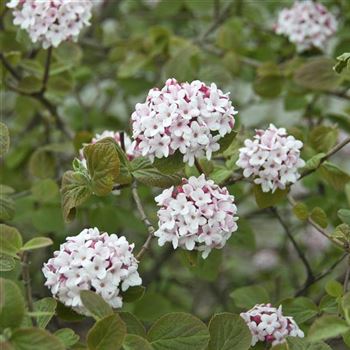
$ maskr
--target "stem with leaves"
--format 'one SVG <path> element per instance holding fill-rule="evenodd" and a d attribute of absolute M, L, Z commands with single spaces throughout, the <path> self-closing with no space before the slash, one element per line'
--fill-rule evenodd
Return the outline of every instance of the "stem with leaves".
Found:
<path fill-rule="evenodd" d="M 32 292 L 30 276 L 29 265 L 29 253 L 25 251 L 24 251 L 21 256 L 22 277 L 24 286 L 25 288 L 25 297 L 26 295 L 27 304 L 29 312 L 34 312 L 34 309 L 32 297 Z M 33 326 L 37 327 L 37 321 L 35 317 L 31 315 L 31 321 Z"/>
<path fill-rule="evenodd" d="M 146 240 L 140 250 L 136 255 L 136 260 L 140 260 L 145 253 L 149 248 L 152 239 L 155 232 L 155 230 L 153 226 L 150 222 L 146 214 L 137 190 L 137 184 L 135 180 L 132 185 L 132 195 L 138 211 L 142 220 L 147 228 L 148 232 L 148 236 Z"/>

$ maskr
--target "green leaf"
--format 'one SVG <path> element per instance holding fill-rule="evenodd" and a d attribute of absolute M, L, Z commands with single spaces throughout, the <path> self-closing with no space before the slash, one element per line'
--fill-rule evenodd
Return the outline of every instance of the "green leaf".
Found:
<path fill-rule="evenodd" d="M 173 174 L 183 169 L 185 165 L 183 161 L 183 154 L 180 154 L 182 153 L 178 151 L 168 157 L 164 158 L 156 158 L 153 163 L 154 167 L 158 169 L 161 172 L 165 174 Z"/>
<path fill-rule="evenodd" d="M 346 184 L 350 182 L 350 175 L 342 170 L 337 166 L 329 162 L 325 162 L 320 166 L 319 171 L 323 179 L 325 179 L 329 184 L 331 186 L 336 190 L 339 191 L 343 191 Z"/>
<path fill-rule="evenodd" d="M 31 190 L 34 198 L 40 202 L 44 203 L 48 203 L 55 199 L 58 195 L 59 194 L 59 190 L 58 186 L 54 180 L 52 179 L 44 179 L 37 182 L 32 186 Z"/>
<path fill-rule="evenodd" d="M 23 78 L 22 78 L 18 85 L 18 89 L 22 92 L 27 93 L 29 94 L 39 92 L 42 86 L 42 80 L 39 78 L 33 75 L 30 75 Z"/>
<path fill-rule="evenodd" d="M 232 170 L 228 169 L 224 167 L 215 167 L 214 171 L 211 173 L 209 177 L 217 184 L 221 184 L 225 182 L 225 180 L 226 180 L 231 177 L 233 173 Z"/>
<path fill-rule="evenodd" d="M 68 328 L 63 328 L 58 330 L 53 334 L 58 338 L 59 338 L 64 345 L 66 349 L 71 347 L 76 344 L 79 340 L 80 338 L 72 329 Z"/>
<path fill-rule="evenodd" d="M 288 190 L 283 190 L 277 189 L 274 193 L 270 192 L 263 192 L 260 185 L 254 185 L 253 187 L 253 191 L 257 205 L 262 209 L 266 208 L 271 207 L 283 200 L 286 196 L 288 192 Z"/>
<path fill-rule="evenodd" d="M 63 176 L 61 190 L 62 196 L 62 200 L 63 216 L 66 221 L 70 221 L 74 218 L 75 214 L 76 208 L 77 207 L 87 201 L 91 195 L 91 192 L 89 184 L 89 180 L 86 176 L 81 173 L 70 171 L 66 171 Z"/>
<path fill-rule="evenodd" d="M 319 207 L 316 207 L 312 209 L 310 216 L 310 218 L 320 226 L 323 228 L 325 228 L 328 226 L 328 222 L 327 215 L 323 209 Z"/>
<path fill-rule="evenodd" d="M 218 142 L 220 146 L 220 149 L 216 152 L 221 153 L 228 149 L 237 136 L 237 132 L 234 130 L 232 130 L 232 131 L 224 136 L 225 137 L 220 138 Z"/>
<path fill-rule="evenodd" d="M 38 148 L 31 156 L 29 162 L 29 170 L 32 176 L 43 179 L 48 178 L 52 178 L 55 176 L 56 168 L 56 162 L 53 156 L 52 152 Z"/>
<path fill-rule="evenodd" d="M 44 237 L 36 237 L 32 239 L 25 243 L 21 249 L 23 251 L 29 251 L 38 249 L 43 248 L 49 246 L 53 244 L 53 242 L 50 238 Z"/>
<path fill-rule="evenodd" d="M 318 153 L 308 160 L 307 161 L 303 169 L 304 172 L 317 169 L 320 165 L 322 160 L 326 154 L 324 153 Z"/>
<path fill-rule="evenodd" d="M 45 315 L 44 315 L 37 317 L 37 322 L 39 327 L 43 328 L 47 328 L 46 327 L 54 315 L 56 310 L 57 304 L 56 300 L 50 297 L 47 297 L 34 302 L 34 310 L 38 312 L 45 312 L 49 314 Z"/>
<path fill-rule="evenodd" d="M 344 294 L 343 291 L 343 286 L 339 282 L 334 280 L 329 280 L 331 281 L 328 281 L 325 287 L 325 289 L 328 295 L 329 295 L 336 298 L 340 297 Z"/>
<path fill-rule="evenodd" d="M 345 321 L 338 317 L 329 315 L 325 315 L 315 320 L 315 321 L 310 327 L 308 335 L 308 339 L 313 342 L 330 339 L 330 338 L 334 338 L 341 335 L 349 330 L 349 327 Z"/>
<path fill-rule="evenodd" d="M 110 139 L 104 139 L 96 143 L 88 145 L 84 147 L 84 155 L 87 161 L 88 170 L 91 178 L 92 192 L 99 196 L 104 196 L 109 194 L 112 190 L 120 171 L 120 163 L 118 153 L 113 143 L 108 140 Z"/>
<path fill-rule="evenodd" d="M 282 301 L 283 310 L 284 314 L 292 316 L 296 321 L 299 324 L 303 323 L 310 319 L 314 317 L 318 314 L 318 308 L 314 302 L 310 299 L 305 297 L 299 297 L 295 298 L 290 298 Z"/>
<path fill-rule="evenodd" d="M 19 288 L 13 281 L 6 279 L 0 278 L 0 329 L 2 330 L 5 328 L 14 328 L 19 326 L 24 316 L 25 310 L 25 305 L 23 297 L 21 292 Z"/>
<path fill-rule="evenodd" d="M 2 157 L 8 152 L 10 144 L 10 140 L 9 131 L 7 127 L 4 123 L 0 122 L 0 157 Z"/>
<path fill-rule="evenodd" d="M 210 339 L 208 350 L 249 350 L 251 343 L 251 334 L 249 329 L 243 319 L 238 315 L 227 313 L 215 314 L 210 321 L 209 325 Z"/>
<path fill-rule="evenodd" d="M 152 350 L 154 349 L 147 339 L 146 339 L 134 334 L 127 334 L 124 340 L 123 347 L 124 350 Z"/>
<path fill-rule="evenodd" d="M 105 317 L 113 314 L 113 310 L 109 304 L 99 295 L 94 292 L 86 290 L 84 290 L 80 292 L 80 294 L 81 300 L 86 309 L 88 310 L 91 315 L 91 316 L 95 318 L 95 320 L 99 320 Z"/>
<path fill-rule="evenodd" d="M 95 324 L 89 331 L 87 335 L 87 342 L 89 350 L 117 350 L 121 349 L 122 344 L 124 340 L 126 333 L 126 327 L 124 323 L 117 314 L 113 314 L 102 319 L 95 323 Z"/>
<path fill-rule="evenodd" d="M 266 289 L 260 286 L 256 285 L 252 285 L 250 286 L 242 287 L 234 290 L 229 296 L 233 299 L 237 307 L 249 309 L 255 305 L 269 302 L 269 297 Z"/>
<path fill-rule="evenodd" d="M 141 286 L 131 286 L 133 287 L 129 287 L 126 291 L 121 293 L 122 299 L 123 297 L 123 302 L 130 303 L 138 300 L 142 298 L 145 292 L 145 287 Z"/>
<path fill-rule="evenodd" d="M 321 152 L 326 152 L 328 151 L 336 144 L 338 137 L 339 132 L 337 128 L 321 125 L 316 127 L 311 131 L 310 136 L 310 141 L 312 146 L 316 151 Z"/>
<path fill-rule="evenodd" d="M 4 186 L 2 185 L 1 184 L 0 193 L 0 221 L 7 221 L 11 220 L 14 216 L 15 212 L 15 203 L 13 199 L 5 193 L 2 190 Z"/>
<path fill-rule="evenodd" d="M 299 202 L 295 204 L 293 208 L 293 212 L 298 219 L 302 221 L 304 221 L 308 219 L 309 215 L 308 209 L 307 205 L 301 202 Z"/>
<path fill-rule="evenodd" d="M 6 255 L 0 255 L 0 272 L 4 272 L 13 270 L 15 267 L 15 262 L 14 258 Z"/>
<path fill-rule="evenodd" d="M 84 318 L 84 316 L 77 313 L 73 310 L 72 309 L 67 307 L 63 304 L 59 302 L 57 302 L 57 304 L 56 313 L 59 318 L 65 321 L 72 322 L 82 321 Z"/>
<path fill-rule="evenodd" d="M 134 315 L 129 312 L 119 312 L 118 314 L 125 324 L 127 328 L 127 333 L 129 334 L 133 334 L 138 335 L 142 337 L 146 337 L 146 332 L 145 328 L 139 320 Z"/>
<path fill-rule="evenodd" d="M 134 159 L 131 163 L 132 173 L 136 180 L 146 185 L 151 186 L 163 188 L 167 188 L 173 185 L 177 185 L 177 184 L 181 183 L 181 178 L 179 175 L 169 174 L 169 175 L 161 173 L 159 170 L 154 167 L 148 159 L 143 157 L 139 157 Z"/>
<path fill-rule="evenodd" d="M 148 333 L 148 338 L 155 350 L 183 349 L 190 350 L 203 350 L 207 347 L 209 339 L 209 333 L 205 324 L 201 321 L 192 315 L 180 312 L 173 313 L 170 313 L 165 315 L 159 319 L 153 324 Z"/>
<path fill-rule="evenodd" d="M 22 247 L 22 243 L 23 244 L 21 235 L 17 229 L 4 224 L 0 224 L 0 253 L 3 254 L 18 258 L 17 254 Z"/>
<path fill-rule="evenodd" d="M 11 338 L 11 342 L 15 347 L 16 350 L 65 350 L 64 345 L 59 338 L 51 334 L 47 331 L 43 329 L 35 328 L 23 328 L 17 330 L 13 333 Z"/>
<path fill-rule="evenodd" d="M 342 337 L 345 344 L 350 348 L 350 329 L 349 331 L 343 334 Z"/>
<path fill-rule="evenodd" d="M 344 69 L 347 68 L 348 72 L 350 69 L 350 64 L 349 66 L 350 60 L 350 53 L 343 53 L 343 54 L 337 57 L 337 62 L 334 66 L 333 69 L 339 74 L 341 74 Z"/>
<path fill-rule="evenodd" d="M 346 224 L 350 225 L 350 210 L 348 209 L 342 209 L 338 210 L 337 214 L 341 221 Z"/>
<path fill-rule="evenodd" d="M 306 63 L 299 67 L 295 72 L 294 77 L 294 81 L 299 85 L 305 88 L 318 91 L 327 91 L 335 89 L 339 84 L 341 79 L 332 69 L 334 64 L 333 60 L 325 57 L 318 57 L 311 59 Z"/>
<path fill-rule="evenodd" d="M 337 226 L 332 234 L 332 237 L 337 238 L 343 241 L 344 242 L 348 242 L 350 238 L 350 226 L 346 224 L 341 224 Z"/>
<path fill-rule="evenodd" d="M 258 78 L 254 81 L 253 88 L 255 93 L 260 96 L 267 99 L 271 98 L 275 98 L 280 95 L 283 85 L 283 80 L 281 77 L 277 76 L 265 76 L 263 77 L 256 77 Z"/>

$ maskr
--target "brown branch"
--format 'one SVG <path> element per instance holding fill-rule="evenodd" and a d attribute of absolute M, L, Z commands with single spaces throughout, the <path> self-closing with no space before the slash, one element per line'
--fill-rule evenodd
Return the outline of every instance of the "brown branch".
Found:
<path fill-rule="evenodd" d="M 306 283 L 311 283 L 314 281 L 315 277 L 313 273 L 312 269 L 306 257 L 296 241 L 293 236 L 289 228 L 289 227 L 283 219 L 275 207 L 272 207 L 271 210 L 274 215 L 277 219 L 283 228 L 287 236 L 288 237 L 297 253 L 305 268 L 307 275 Z"/>
<path fill-rule="evenodd" d="M 22 278 L 25 289 L 25 293 L 29 312 L 34 312 L 35 310 L 34 309 L 32 297 L 32 292 L 30 276 L 29 267 L 29 256 L 28 252 L 24 251 L 22 254 L 21 258 L 22 274 Z M 35 317 L 31 315 L 31 319 L 33 326 L 37 327 L 37 321 Z"/>
<path fill-rule="evenodd" d="M 52 46 L 48 48 L 47 56 L 45 65 L 45 69 L 43 78 L 42 87 L 40 91 L 40 94 L 43 96 L 47 88 L 47 85 L 49 77 L 50 67 L 52 55 Z"/>
<path fill-rule="evenodd" d="M 4 55 L 1 52 L 0 54 L 0 59 L 3 65 L 16 80 L 20 80 L 21 78 L 19 74 L 6 59 Z"/>
<path fill-rule="evenodd" d="M 140 260 L 144 254 L 149 248 L 152 239 L 155 232 L 155 230 L 153 226 L 148 219 L 145 212 L 140 198 L 137 189 L 137 184 L 135 180 L 132 185 L 132 195 L 141 218 L 147 228 L 148 232 L 148 236 L 146 240 L 140 250 L 136 255 L 136 260 Z"/>
<path fill-rule="evenodd" d="M 204 170 L 202 168 L 197 158 L 195 158 L 194 164 L 197 170 L 200 174 L 205 174 Z"/>

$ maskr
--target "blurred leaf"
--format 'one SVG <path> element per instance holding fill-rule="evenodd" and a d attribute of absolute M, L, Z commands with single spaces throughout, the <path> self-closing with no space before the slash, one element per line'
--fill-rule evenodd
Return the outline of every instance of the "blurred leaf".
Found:
<path fill-rule="evenodd" d="M 223 182 L 232 176 L 232 170 L 228 169 L 224 167 L 215 167 L 214 171 L 211 173 L 209 177 L 216 183 L 219 184 L 223 183 Z"/>
<path fill-rule="evenodd" d="M 56 166 L 55 158 L 53 157 L 52 153 L 45 150 L 38 148 L 31 156 L 29 162 L 29 170 L 32 175 L 39 178 L 43 179 L 48 178 L 52 178 L 55 176 Z"/>
<path fill-rule="evenodd" d="M 50 202 L 58 196 L 59 192 L 59 190 L 58 186 L 54 180 L 50 179 L 44 179 L 37 182 L 32 186 L 31 190 L 34 198 L 40 202 L 41 202 L 45 203 Z"/>
<path fill-rule="evenodd" d="M 337 213 L 338 216 L 342 222 L 347 224 L 350 225 L 350 210 L 348 209 L 339 209 Z"/>
<path fill-rule="evenodd" d="M 203 350 L 207 348 L 209 337 L 208 329 L 204 323 L 192 315 L 180 312 L 175 313 L 170 313 L 165 315 L 159 319 L 153 324 L 148 333 L 148 338 L 152 346 L 155 350 L 180 349 L 186 348 L 188 350 Z"/>
<path fill-rule="evenodd" d="M 341 297 L 343 294 L 343 286 L 339 282 L 334 280 L 329 280 L 331 281 L 328 281 L 325 287 L 326 292 L 331 296 L 337 298 L 337 297 Z"/>
<path fill-rule="evenodd" d="M 4 272 L 13 270 L 15 267 L 15 262 L 14 258 L 6 255 L 0 255 L 0 272 Z"/>
<path fill-rule="evenodd" d="M 65 220 L 69 221 L 73 220 L 75 216 L 76 208 L 88 200 L 91 195 L 90 185 L 89 181 L 84 174 L 71 171 L 66 171 L 63 176 L 61 189 L 62 197 L 63 216 Z"/>
<path fill-rule="evenodd" d="M 84 290 L 83 289 L 80 293 L 80 297 L 82 302 L 84 306 L 95 320 L 99 320 L 103 318 L 113 314 L 113 310 L 109 304 L 99 295 L 92 291 Z"/>
<path fill-rule="evenodd" d="M 14 217 L 15 213 L 15 203 L 13 199 L 8 195 L 7 194 L 5 190 L 5 186 L 1 185 L 0 186 L 0 220 L 3 221 L 8 221 L 12 219 Z"/>
<path fill-rule="evenodd" d="M 228 149 L 237 136 L 237 132 L 233 130 L 232 131 L 224 136 L 225 137 L 220 138 L 218 142 L 220 146 L 220 148 L 217 153 L 221 153 Z"/>
<path fill-rule="evenodd" d="M 337 62 L 334 66 L 333 69 L 339 74 L 341 74 L 344 69 L 347 68 L 348 71 L 350 71 L 350 53 L 343 53 L 343 54 L 337 57 Z"/>
<path fill-rule="evenodd" d="M 303 171 L 315 170 L 316 169 L 320 166 L 322 160 L 326 154 L 324 153 L 318 153 L 308 160 L 307 160 L 305 165 L 303 169 Z"/>
<path fill-rule="evenodd" d="M 26 93 L 27 94 L 35 93 L 41 90 L 42 84 L 42 79 L 32 75 L 33 76 L 26 76 L 20 80 L 19 84 L 18 85 L 18 89 L 22 92 Z"/>
<path fill-rule="evenodd" d="M 323 179 L 325 179 L 329 184 L 331 186 L 336 190 L 338 191 L 342 191 L 347 183 L 350 182 L 350 175 L 344 171 L 334 164 L 327 161 L 320 166 L 319 171 Z"/>
<path fill-rule="evenodd" d="M 21 235 L 17 229 L 4 224 L 0 224 L 0 253 L 3 254 L 18 258 L 17 254 L 20 250 L 21 249 L 23 244 Z"/>
<path fill-rule="evenodd" d="M 315 321 L 311 326 L 308 333 L 308 339 L 313 342 L 319 341 L 337 337 L 348 331 L 349 327 L 345 321 L 340 318 L 336 316 L 324 315 L 319 318 L 315 320 Z"/>
<path fill-rule="evenodd" d="M 298 324 L 303 323 L 314 317 L 318 315 L 318 308 L 316 304 L 310 299 L 305 297 L 298 297 L 296 298 L 290 298 L 282 301 L 283 310 L 284 314 L 288 315 L 293 317 Z"/>
<path fill-rule="evenodd" d="M 6 328 L 14 328 L 19 326 L 24 316 L 25 310 L 25 303 L 21 291 L 17 285 L 12 281 L 4 278 L 0 278 L 0 329 L 2 330 Z"/>
<path fill-rule="evenodd" d="M 49 246 L 53 244 L 53 242 L 50 238 L 44 237 L 35 237 L 28 241 L 22 246 L 21 251 L 30 251 L 42 248 Z"/>
<path fill-rule="evenodd" d="M 78 342 L 80 338 L 72 329 L 68 328 L 63 328 L 58 330 L 53 334 L 58 338 L 59 338 L 64 345 L 66 349 L 69 348 L 70 348 Z"/>
<path fill-rule="evenodd" d="M 258 77 L 255 81 L 253 85 L 253 90 L 254 88 L 255 93 L 264 98 L 275 98 L 281 93 L 283 84 L 283 80 L 281 77 L 275 76 L 267 76 L 263 77 Z"/>
<path fill-rule="evenodd" d="M 220 313 L 222 314 L 217 314 L 212 317 L 209 324 L 210 340 L 208 350 L 246 350 L 250 349 L 251 341 L 251 333 L 244 320 L 238 315 L 227 313 Z"/>
<path fill-rule="evenodd" d="M 148 341 L 148 340 L 137 335 L 133 334 L 127 334 L 125 338 L 124 337 L 123 348 L 125 350 L 152 350 L 154 349 Z"/>
<path fill-rule="evenodd" d="M 310 216 L 310 218 L 323 228 L 325 228 L 328 226 L 328 222 L 327 215 L 323 209 L 319 207 L 316 207 L 312 209 Z"/>
<path fill-rule="evenodd" d="M 331 59 L 323 57 L 319 57 L 311 59 L 296 70 L 294 77 L 294 81 L 299 85 L 303 87 L 308 89 L 315 90 L 327 91 L 335 89 L 339 85 L 340 81 L 339 76 L 335 73 L 333 69 L 334 61 Z"/>
<path fill-rule="evenodd" d="M 8 152 L 10 145 L 10 140 L 9 131 L 7 127 L 4 123 L 0 122 L 0 157 L 2 157 Z"/>
<path fill-rule="evenodd" d="M 126 333 L 126 327 L 124 323 L 117 314 L 113 314 L 106 317 L 96 322 L 94 326 L 90 329 L 87 335 L 87 342 L 89 350 L 117 350 L 121 349 L 122 344 L 124 340 Z"/>
<path fill-rule="evenodd" d="M 15 347 L 16 350 L 65 350 L 64 344 L 62 343 L 60 339 L 43 329 L 35 328 L 22 328 L 14 331 L 11 338 L 11 342 Z"/>
<path fill-rule="evenodd" d="M 229 296 L 234 300 L 236 306 L 241 308 L 248 309 L 252 307 L 257 304 L 260 304 L 269 302 L 269 297 L 266 289 L 260 286 L 256 285 L 247 286 L 235 289 Z"/>
<path fill-rule="evenodd" d="M 118 314 L 125 324 L 127 328 L 127 333 L 137 335 L 142 337 L 146 337 L 146 332 L 145 328 L 139 320 L 134 315 L 129 312 L 119 312 Z"/>
<path fill-rule="evenodd" d="M 277 189 L 274 193 L 270 192 L 263 192 L 260 185 L 254 185 L 253 188 L 253 193 L 254 193 L 257 205 L 262 209 L 266 208 L 271 207 L 283 200 L 286 197 L 288 190 L 283 190 Z"/>
<path fill-rule="evenodd" d="M 73 322 L 82 321 L 84 318 L 84 316 L 77 313 L 73 310 L 72 309 L 67 307 L 63 304 L 59 302 L 57 302 L 57 306 L 56 311 L 58 317 L 63 320 L 69 322 Z"/>
<path fill-rule="evenodd" d="M 338 138 L 338 130 L 339 129 L 322 125 L 321 125 L 316 127 L 311 131 L 310 136 L 310 140 L 311 144 L 316 151 L 321 152 L 326 152 L 330 150 L 336 143 Z"/>
<path fill-rule="evenodd" d="M 77 44 L 70 41 L 67 41 L 60 44 L 59 47 L 54 50 L 54 55 L 60 63 L 67 63 L 74 64 L 76 67 L 80 62 L 81 60 L 83 55 L 81 47 Z"/>
<path fill-rule="evenodd" d="M 130 286 L 126 291 L 121 293 L 122 299 L 123 297 L 123 302 L 130 303 L 138 300 L 142 298 L 145 292 L 145 287 L 141 286 Z"/>
<path fill-rule="evenodd" d="M 298 219 L 302 221 L 307 220 L 309 216 L 309 213 L 308 208 L 305 203 L 299 202 L 295 204 L 293 208 L 293 212 Z"/>

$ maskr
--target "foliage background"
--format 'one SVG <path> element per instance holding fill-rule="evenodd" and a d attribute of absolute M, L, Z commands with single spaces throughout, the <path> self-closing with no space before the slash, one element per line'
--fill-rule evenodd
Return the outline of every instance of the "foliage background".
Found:
<path fill-rule="evenodd" d="M 11 14 L 2 2 L 1 28 L 2 56 L 22 75 L 18 87 L 23 93 L 13 91 L 17 80 L 2 66 L 1 117 L 10 130 L 10 150 L 1 161 L 1 183 L 14 189 L 10 195 L 1 194 L 9 215 L 1 220 L 19 229 L 25 240 L 38 236 L 50 237 L 55 245 L 31 255 L 31 273 L 34 299 L 50 295 L 44 284 L 41 266 L 68 235 L 76 234 L 86 227 L 97 227 L 108 232 L 123 235 L 140 247 L 148 234 L 135 209 L 129 188 L 122 189 L 120 196 L 93 197 L 78 210 L 76 219 L 68 224 L 63 221 L 59 188 L 63 172 L 68 170 L 82 143 L 90 140 L 93 135 L 106 129 L 130 131 L 129 119 L 136 103 L 144 101 L 149 88 L 160 87 L 169 76 L 182 81 L 199 80 L 216 83 L 224 91 L 230 91 L 233 104 L 238 110 L 237 123 L 241 132 L 226 154 L 226 163 L 220 163 L 226 177 L 235 170 L 234 161 L 244 138 L 253 135 L 254 127 L 266 128 L 271 121 L 306 142 L 302 157 L 306 160 L 321 152 L 326 152 L 350 132 L 349 70 L 337 75 L 332 69 L 337 56 L 350 49 L 350 2 L 346 0 L 322 1 L 339 19 L 339 28 L 326 53 L 312 52 L 298 56 L 293 45 L 272 31 L 279 9 L 291 5 L 292 1 L 165 0 L 155 3 L 148 1 L 110 0 L 96 4 L 91 26 L 82 34 L 78 43 L 66 43 L 53 50 L 52 63 L 45 96 L 57 110 L 57 117 L 39 99 L 25 95 L 36 91 L 42 82 L 47 52 L 31 44 L 25 33 L 13 26 Z M 302 289 L 306 277 L 304 268 L 274 212 L 257 207 L 249 185 L 238 183 L 230 186 L 230 192 L 235 195 L 239 210 L 239 228 L 223 250 L 212 252 L 207 260 L 194 261 L 190 256 L 167 247 L 159 248 L 154 240 L 150 253 L 139 266 L 147 292 L 139 301 L 124 305 L 123 310 L 130 311 L 147 324 L 172 311 L 190 312 L 206 321 L 216 312 L 227 311 L 237 313 L 260 302 L 279 303 Z M 336 190 L 318 170 L 293 187 L 293 194 L 310 208 L 321 207 L 326 214 L 329 231 L 341 223 L 337 210 L 350 207 L 350 188 L 347 177 L 335 178 Z M 309 261 L 316 276 L 326 270 L 344 254 L 332 245 L 318 246 L 320 237 L 312 233 L 307 223 L 296 218 L 287 202 L 283 200 L 278 211 Z M 285 313 L 301 319 L 300 313 L 306 308 L 309 312 L 300 324 L 305 331 L 318 313 L 336 311 L 336 298 L 324 291 L 327 281 L 337 279 L 343 283 L 346 267 L 345 258 L 332 272 L 303 292 L 310 297 L 309 304 L 285 302 Z M 150 219 L 156 225 L 156 207 L 153 199 L 160 189 L 141 186 L 140 192 Z M 253 259 L 257 252 L 268 247 L 278 255 L 278 264 L 264 271 Z M 350 150 L 347 146 L 330 160 L 346 171 L 350 170 Z M 72 326 L 78 332 L 84 335 L 92 321 L 86 320 Z M 55 317 L 49 328 L 54 329 L 71 325 Z M 3 274 L 7 278 L 19 280 L 20 264 L 14 270 Z M 221 176 L 219 169 L 207 164 L 212 177 Z M 339 339 L 333 346 L 342 350 L 345 346 Z M 195 174 L 196 170 L 187 168 L 186 175 Z M 321 133 L 319 126 L 327 127 Z"/>

